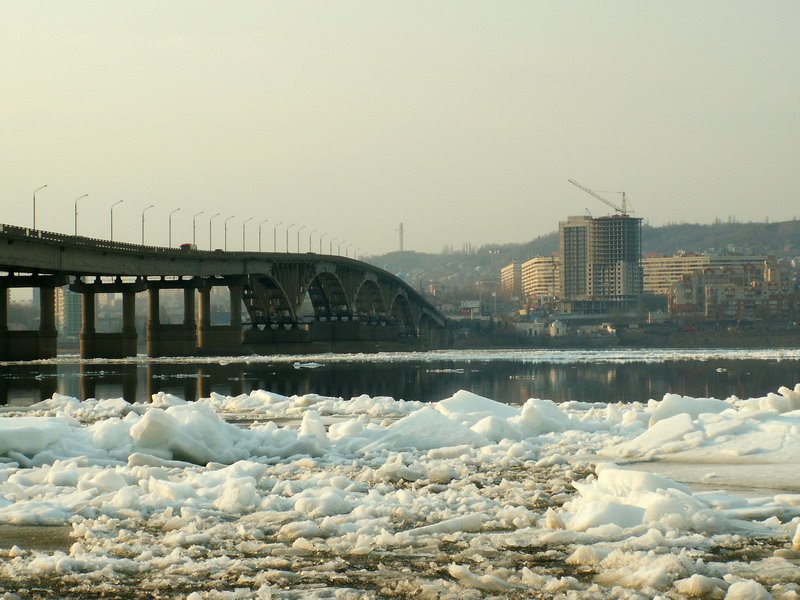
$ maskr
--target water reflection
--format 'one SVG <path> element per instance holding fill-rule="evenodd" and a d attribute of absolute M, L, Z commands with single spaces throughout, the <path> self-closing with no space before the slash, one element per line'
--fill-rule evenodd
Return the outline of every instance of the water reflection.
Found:
<path fill-rule="evenodd" d="M 531 397 L 548 398 L 557 401 L 575 400 L 609 402 L 647 401 L 669 392 L 700 397 L 750 397 L 763 395 L 783 385 L 791 386 L 800 381 L 800 361 L 734 360 L 711 360 L 619 364 L 532 364 L 513 361 L 461 361 L 374 363 L 326 363 L 316 368 L 298 368 L 286 363 L 264 363 L 200 364 L 182 363 L 106 364 L 8 365 L 0 367 L 0 404 L 28 405 L 50 397 L 57 393 L 82 399 L 122 397 L 129 401 L 146 401 L 155 393 L 161 391 L 192 400 L 212 394 L 235 395 L 262 388 L 285 395 L 316 393 L 327 396 L 349 398 L 363 394 L 426 401 L 440 400 L 463 388 L 506 403 L 521 403 Z"/>

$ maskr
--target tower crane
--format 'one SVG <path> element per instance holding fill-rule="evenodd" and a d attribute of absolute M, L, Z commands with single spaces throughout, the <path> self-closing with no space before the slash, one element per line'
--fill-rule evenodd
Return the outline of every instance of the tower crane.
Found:
<path fill-rule="evenodd" d="M 621 206 L 618 206 L 594 191 L 584 186 L 573 179 L 569 179 L 568 182 L 576 186 L 600 200 L 612 208 L 623 216 L 627 216 L 628 214 L 625 192 L 621 192 L 622 196 L 622 201 Z"/>

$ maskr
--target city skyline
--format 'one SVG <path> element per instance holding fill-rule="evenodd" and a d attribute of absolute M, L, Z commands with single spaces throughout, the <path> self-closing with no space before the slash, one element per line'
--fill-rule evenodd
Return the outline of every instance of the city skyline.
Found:
<path fill-rule="evenodd" d="M 626 191 L 635 213 L 654 226 L 672 221 L 711 222 L 715 217 L 752 221 L 792 219 L 799 186 L 790 175 L 800 144 L 799 83 L 791 63 L 800 48 L 793 24 L 800 18 L 800 5 L 790 2 L 732 5 L 712 2 L 645 5 L 638 3 L 510 3 L 503 6 L 448 2 L 426 7 L 356 3 L 271 5 L 252 2 L 216 3 L 28 3 L 11 1 L 1 7 L 0 70 L 4 91 L 0 104 L 4 221 L 23 226 L 32 225 L 32 193 L 37 192 L 37 227 L 69 234 L 73 229 L 73 203 L 80 197 L 78 233 L 108 239 L 110 208 L 115 202 L 115 240 L 139 243 L 142 212 L 148 205 L 146 242 L 167 244 L 169 212 L 173 214 L 173 245 L 192 240 L 192 216 L 198 212 L 197 245 L 206 247 L 209 215 L 224 213 L 214 223 L 215 247 L 223 247 L 223 219 L 230 217 L 229 248 L 240 249 L 242 222 L 247 219 L 248 248 L 256 250 L 257 223 L 268 218 L 263 244 L 271 248 L 275 222 L 304 227 L 303 237 L 317 228 L 312 246 L 323 232 L 370 256 L 396 250 L 398 223 L 404 222 L 406 249 L 437 253 L 442 247 L 526 241 L 551 232 L 565 215 L 608 214 L 609 208 L 567 183 L 570 177 L 595 190 Z"/>

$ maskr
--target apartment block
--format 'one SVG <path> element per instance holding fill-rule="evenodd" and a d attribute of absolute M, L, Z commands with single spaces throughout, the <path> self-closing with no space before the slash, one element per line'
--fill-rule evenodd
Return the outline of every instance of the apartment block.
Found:
<path fill-rule="evenodd" d="M 500 273 L 501 293 L 508 298 L 519 298 L 522 294 L 521 269 L 521 263 L 515 261 L 502 268 Z"/>
<path fill-rule="evenodd" d="M 699 254 L 683 252 L 673 256 L 648 256 L 643 259 L 644 292 L 650 294 L 668 296 L 673 285 L 684 276 L 699 270 L 762 264 L 771 258 L 766 255 L 707 254 Z"/>
<path fill-rule="evenodd" d="M 558 298 L 559 282 L 560 260 L 558 256 L 538 256 L 529 259 L 521 264 L 521 278 L 522 294 L 527 301 L 539 302 Z"/>

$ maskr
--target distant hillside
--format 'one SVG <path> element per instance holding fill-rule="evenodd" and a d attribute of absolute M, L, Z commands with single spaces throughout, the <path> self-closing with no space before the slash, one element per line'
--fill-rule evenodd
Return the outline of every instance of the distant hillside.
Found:
<path fill-rule="evenodd" d="M 677 224 L 660 227 L 644 226 L 642 234 L 643 244 L 643 251 L 670 255 L 680 250 L 719 252 L 728 250 L 743 253 L 762 253 L 783 257 L 800 255 L 800 220 L 771 223 L 718 223 L 709 225 L 693 224 Z"/>
<path fill-rule="evenodd" d="M 682 250 L 693 252 L 722 252 L 757 253 L 772 254 L 779 258 L 800 256 L 800 220 L 764 223 L 673 224 L 659 227 L 643 226 L 642 234 L 643 252 L 670 255 Z M 532 256 L 547 255 L 558 250 L 558 233 L 554 232 L 521 244 L 496 244 L 483 246 L 472 251 L 431 254 L 408 251 L 404 252 L 394 252 L 370 258 L 370 262 L 391 272 L 401 274 L 413 284 L 429 280 L 455 280 L 456 285 L 468 285 L 476 280 L 496 278 L 502 266 L 514 260 L 523 261 Z"/>

